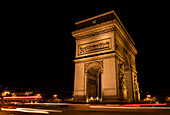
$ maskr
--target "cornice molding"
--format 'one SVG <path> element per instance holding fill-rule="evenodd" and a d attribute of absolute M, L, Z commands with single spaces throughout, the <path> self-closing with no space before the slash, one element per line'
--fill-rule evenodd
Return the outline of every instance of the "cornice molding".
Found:
<path fill-rule="evenodd" d="M 75 59 L 74 62 L 76 63 L 80 63 L 90 61 L 103 60 L 101 59 L 111 58 L 115 57 L 116 54 L 114 53 L 111 53 L 107 54 L 95 56 L 92 56 L 79 59 Z"/>
<path fill-rule="evenodd" d="M 115 20 L 111 20 L 100 24 L 92 25 L 94 26 L 87 27 L 83 29 L 82 29 L 72 32 L 72 34 L 77 40 L 89 37 L 95 36 L 101 34 L 107 33 L 113 31 L 114 31 L 114 23 L 117 21 Z"/>

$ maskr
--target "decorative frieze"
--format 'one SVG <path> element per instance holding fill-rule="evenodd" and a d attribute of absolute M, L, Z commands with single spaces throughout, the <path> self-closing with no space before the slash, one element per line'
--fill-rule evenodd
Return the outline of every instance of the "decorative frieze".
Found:
<path fill-rule="evenodd" d="M 107 33 L 113 31 L 115 29 L 111 27 L 111 28 L 106 29 L 102 29 L 96 30 L 86 34 L 83 34 L 75 37 L 78 39 L 81 39 L 90 37 L 95 36 L 101 34 Z"/>
<path fill-rule="evenodd" d="M 114 31 L 114 21 L 107 21 L 109 22 L 105 22 L 99 25 L 100 24 L 98 24 L 94 26 L 88 27 L 84 29 L 78 30 L 72 33 L 73 35 L 76 39 L 80 39 L 92 37 L 97 35 L 106 33 Z"/>

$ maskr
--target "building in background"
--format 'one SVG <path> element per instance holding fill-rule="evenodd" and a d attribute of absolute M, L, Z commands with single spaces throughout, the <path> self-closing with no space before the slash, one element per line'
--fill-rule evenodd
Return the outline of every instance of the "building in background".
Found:
<path fill-rule="evenodd" d="M 23 88 L 18 88 L 10 87 L 12 88 L 4 89 L 1 93 L 1 101 L 10 102 L 38 102 L 42 100 L 42 97 L 40 92 L 36 90 L 34 91 L 27 90 Z"/>

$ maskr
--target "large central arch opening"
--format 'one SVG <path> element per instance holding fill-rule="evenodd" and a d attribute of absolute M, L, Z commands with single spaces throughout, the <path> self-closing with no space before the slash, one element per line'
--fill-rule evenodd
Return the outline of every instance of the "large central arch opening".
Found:
<path fill-rule="evenodd" d="M 101 92 L 102 94 L 101 89 L 102 89 L 101 86 L 102 88 L 101 83 L 101 78 L 102 68 L 103 68 L 101 64 L 98 62 L 93 62 L 89 64 L 86 70 L 87 82 L 87 90 L 86 94 L 87 92 L 87 97 L 88 99 L 92 97 L 95 98 L 101 98 Z"/>

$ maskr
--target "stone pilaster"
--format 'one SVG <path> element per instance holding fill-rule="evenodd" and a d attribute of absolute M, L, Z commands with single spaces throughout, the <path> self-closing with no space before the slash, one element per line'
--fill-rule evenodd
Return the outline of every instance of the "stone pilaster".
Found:
<path fill-rule="evenodd" d="M 134 96 L 135 100 L 136 101 L 140 101 L 140 96 L 139 87 L 139 83 L 137 81 L 137 75 L 135 73 L 134 80 L 134 92 L 135 96 L 134 94 L 135 98 Z"/>

